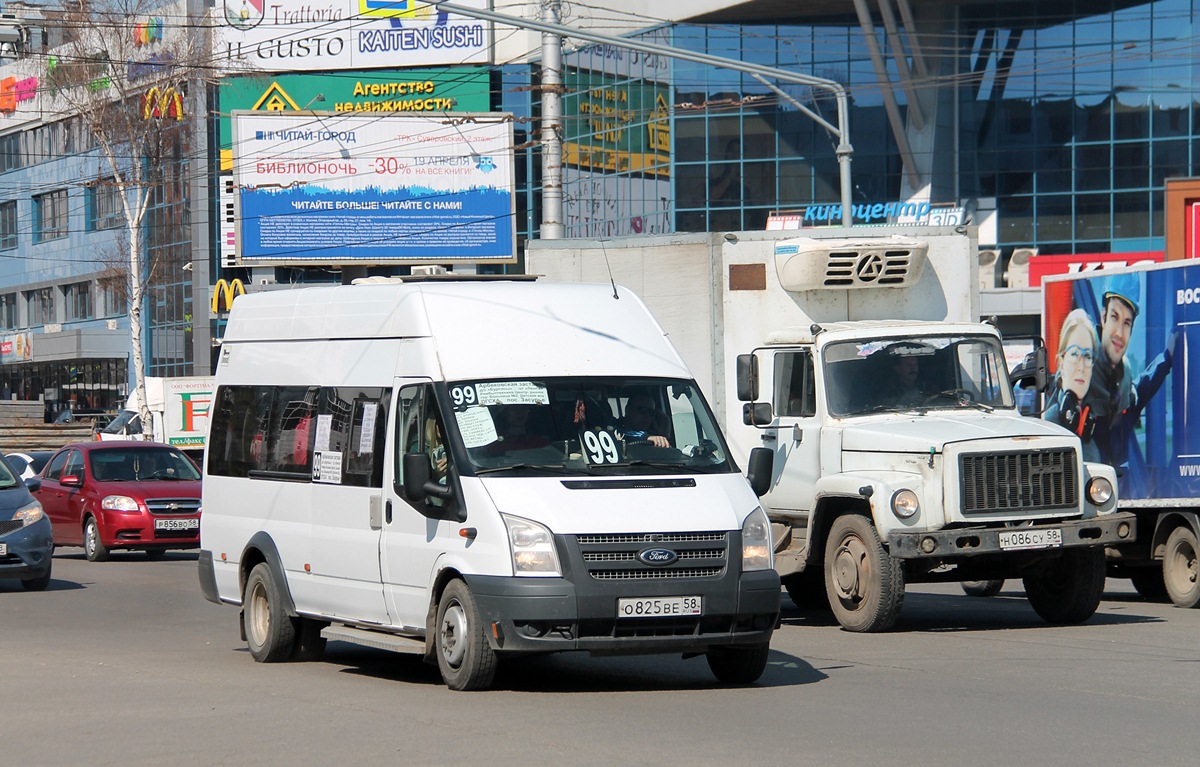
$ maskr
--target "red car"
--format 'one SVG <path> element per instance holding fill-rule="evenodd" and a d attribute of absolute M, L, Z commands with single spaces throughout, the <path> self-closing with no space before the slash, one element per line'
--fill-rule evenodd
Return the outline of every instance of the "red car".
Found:
<path fill-rule="evenodd" d="M 201 511 L 201 475 L 193 463 L 178 449 L 162 444 L 139 441 L 105 441 L 67 445 L 54 454 L 41 473 L 41 487 L 34 493 L 52 523 L 55 546 L 83 546 L 88 561 L 104 561 L 113 549 L 145 550 L 152 556 L 169 549 L 186 549 L 199 547 L 199 522 Z"/>

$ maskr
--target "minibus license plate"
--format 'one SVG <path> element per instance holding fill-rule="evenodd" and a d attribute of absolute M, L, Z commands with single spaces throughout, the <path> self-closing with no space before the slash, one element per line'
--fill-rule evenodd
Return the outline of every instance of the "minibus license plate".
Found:
<path fill-rule="evenodd" d="M 1005 550 L 1055 548 L 1062 546 L 1062 534 L 1061 529 L 1029 530 L 1016 530 L 999 533 L 999 547 Z"/>
<path fill-rule="evenodd" d="M 618 600 L 618 618 L 643 618 L 696 615 L 702 615 L 702 598 L 697 596 L 679 597 L 637 598 L 623 598 Z"/>
<path fill-rule="evenodd" d="M 199 525 L 199 519 L 191 518 L 193 519 L 161 519 L 155 520 L 155 530 L 184 530 L 197 529 Z"/>

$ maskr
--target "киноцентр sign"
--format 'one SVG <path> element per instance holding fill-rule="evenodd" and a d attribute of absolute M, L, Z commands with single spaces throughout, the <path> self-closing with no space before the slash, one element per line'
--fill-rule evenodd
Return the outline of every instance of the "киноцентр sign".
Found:
<path fill-rule="evenodd" d="M 400 115 L 335 113 L 272 113 L 237 111 L 232 114 L 234 177 L 237 192 L 238 260 L 246 264 L 432 263 L 460 261 L 510 262 L 515 259 L 513 132 L 511 116 L 503 114 Z"/>

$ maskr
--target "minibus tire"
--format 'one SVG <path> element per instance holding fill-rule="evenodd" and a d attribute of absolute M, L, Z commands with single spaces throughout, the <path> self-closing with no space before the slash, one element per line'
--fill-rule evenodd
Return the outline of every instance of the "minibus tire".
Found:
<path fill-rule="evenodd" d="M 483 621 L 474 598 L 465 582 L 455 579 L 447 584 L 439 601 L 434 631 L 438 666 L 444 681 L 450 689 L 458 691 L 484 690 L 491 685 L 496 672 L 497 658 L 485 635 Z"/>
<path fill-rule="evenodd" d="M 296 631 L 296 640 L 291 660 L 299 662 L 308 662 L 320 660 L 326 647 L 327 640 L 322 634 L 323 629 L 328 626 L 329 622 L 308 618 L 301 617 L 295 619 Z"/>
<path fill-rule="evenodd" d="M 769 652 L 769 642 L 754 645 L 710 647 L 706 653 L 706 659 L 713 674 L 721 682 L 727 684 L 750 684 L 758 680 L 766 668 Z"/>
<path fill-rule="evenodd" d="M 243 626 L 249 650 L 256 661 L 266 663 L 287 661 L 292 655 L 296 646 L 295 626 L 290 616 L 286 614 L 279 588 L 268 564 L 262 561 L 252 569 L 246 583 L 243 600 Z"/>

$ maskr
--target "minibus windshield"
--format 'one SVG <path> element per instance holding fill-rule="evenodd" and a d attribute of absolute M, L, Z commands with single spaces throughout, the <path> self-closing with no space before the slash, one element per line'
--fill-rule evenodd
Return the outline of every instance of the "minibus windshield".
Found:
<path fill-rule="evenodd" d="M 676 379 L 566 377 L 556 378 L 454 381 L 447 384 L 455 427 L 476 475 L 584 474 L 589 475 L 627 475 L 734 472 L 735 468 L 712 414 L 694 382 Z"/>

